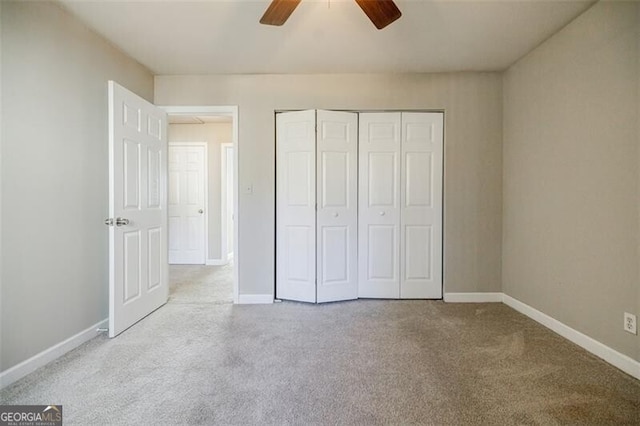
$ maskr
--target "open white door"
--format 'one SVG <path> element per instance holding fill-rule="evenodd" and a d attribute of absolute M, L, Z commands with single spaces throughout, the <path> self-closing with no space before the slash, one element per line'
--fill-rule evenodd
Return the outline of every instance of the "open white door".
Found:
<path fill-rule="evenodd" d="M 167 226 L 166 174 L 167 166 L 167 121 L 165 112 L 114 82 L 109 81 L 109 218 L 107 222 L 109 231 L 109 337 L 114 337 L 165 303 L 168 297 Z"/>
<path fill-rule="evenodd" d="M 276 117 L 277 135 L 277 151 L 276 166 L 277 170 L 276 201 L 276 298 L 316 303 L 316 235 L 315 188 L 316 182 L 315 161 L 316 157 L 315 140 L 316 110 L 305 111 L 281 113 Z"/>
<path fill-rule="evenodd" d="M 317 174 L 317 303 L 357 299 L 358 295 L 357 254 L 357 195 L 358 113 L 317 110 L 316 156 Z"/>

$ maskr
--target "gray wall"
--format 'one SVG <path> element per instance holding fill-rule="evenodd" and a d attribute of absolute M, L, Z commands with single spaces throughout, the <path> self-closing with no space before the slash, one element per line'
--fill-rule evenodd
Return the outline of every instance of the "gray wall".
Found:
<path fill-rule="evenodd" d="M 638 4 L 629 2 L 600 2 L 510 68 L 504 76 L 504 147 L 503 288 L 505 293 L 539 310 L 636 360 L 640 360 L 639 337 L 623 332 L 623 311 L 640 314 L 639 147 L 639 116 L 640 73 L 639 62 L 640 15 Z"/>
<path fill-rule="evenodd" d="M 106 318 L 108 314 L 108 234 L 103 221 L 108 212 L 108 180 L 107 79 L 114 79 L 149 100 L 153 98 L 153 77 L 149 71 L 120 52 L 53 3 L 22 2 L 2 2 L 2 152 L 1 165 L 2 207 L 1 332 L 0 369 L 4 370 L 64 340 Z"/>
<path fill-rule="evenodd" d="M 451 74 L 250 75 L 218 76 L 155 76 L 155 102 L 160 105 L 239 105 L 239 177 L 241 185 L 253 184 L 254 192 L 250 195 L 239 193 L 239 230 L 240 294 L 271 294 L 274 286 L 274 109 L 445 109 L 445 292 L 492 292 L 501 290 L 502 128 L 502 76 L 498 73 L 455 73 Z"/>
<path fill-rule="evenodd" d="M 232 123 L 183 124 L 169 124 L 168 138 L 169 142 L 207 142 L 208 192 L 208 260 L 221 260 L 221 227 L 222 223 L 221 210 L 221 143 L 233 143 L 232 128 Z"/>

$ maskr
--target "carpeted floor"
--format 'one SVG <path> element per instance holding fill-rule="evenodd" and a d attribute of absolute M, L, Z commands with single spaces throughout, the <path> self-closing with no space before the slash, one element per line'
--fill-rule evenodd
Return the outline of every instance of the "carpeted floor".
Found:
<path fill-rule="evenodd" d="M 98 337 L 1 392 L 2 404 L 63 404 L 65 424 L 95 425 L 102 424 L 154 425 L 159 424 L 454 424 L 537 425 L 560 424 L 640 424 L 640 382 L 627 375 L 502 304 L 447 304 L 437 301 L 388 301 L 366 300 L 320 305 L 285 302 L 272 305 L 235 306 L 229 303 L 232 297 L 230 268 L 192 267 L 172 267 L 172 293 L 169 303 L 115 339 Z"/>

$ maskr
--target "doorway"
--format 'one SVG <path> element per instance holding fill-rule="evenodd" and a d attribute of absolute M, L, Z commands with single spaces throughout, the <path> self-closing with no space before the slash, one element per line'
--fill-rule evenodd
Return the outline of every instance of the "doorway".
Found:
<path fill-rule="evenodd" d="M 173 155 L 173 162 L 177 164 L 178 158 L 184 163 L 182 168 L 187 169 L 181 175 L 172 169 L 170 157 L 168 187 L 170 217 L 172 201 L 177 201 L 176 193 L 179 185 L 184 194 L 183 199 L 193 199 L 188 208 L 194 211 L 192 217 L 185 218 L 183 227 L 178 226 L 179 218 L 169 219 L 169 233 L 168 237 L 170 250 L 186 240 L 195 248 L 201 240 L 204 255 L 193 261 L 188 262 L 178 256 L 170 258 L 172 277 L 208 274 L 218 275 L 218 268 L 233 282 L 233 302 L 238 304 L 238 252 L 237 247 L 238 225 L 234 219 L 237 215 L 238 109 L 234 106 L 211 106 L 177 107 L 167 106 L 163 108 L 168 114 L 168 139 L 170 148 L 169 156 Z M 205 173 L 197 172 L 200 155 L 203 159 Z M 197 206 L 200 189 L 205 193 L 204 201 Z M 182 158 L 175 154 L 182 151 Z"/>

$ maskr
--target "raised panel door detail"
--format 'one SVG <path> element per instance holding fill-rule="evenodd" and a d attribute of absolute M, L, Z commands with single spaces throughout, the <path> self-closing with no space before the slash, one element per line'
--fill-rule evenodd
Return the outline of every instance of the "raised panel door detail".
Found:
<path fill-rule="evenodd" d="M 431 248 L 432 240 L 432 226 L 405 226 L 405 255 L 404 259 L 405 267 L 405 280 L 432 280 L 432 252 Z"/>
<path fill-rule="evenodd" d="M 320 138 L 322 141 L 333 140 L 337 141 L 341 143 L 348 143 L 350 138 L 348 130 L 349 128 L 349 124 L 345 122 L 339 122 L 323 121 L 321 125 L 321 131 Z"/>
<path fill-rule="evenodd" d="M 303 226 L 290 226 L 286 228 L 288 255 L 287 263 L 288 267 L 287 276 L 288 280 L 293 281 L 299 281 L 308 282 L 311 272 L 309 262 L 309 254 L 310 240 L 312 231 L 309 227 Z"/>
<path fill-rule="evenodd" d="M 124 248 L 124 279 L 123 283 L 124 287 L 123 295 L 124 297 L 123 302 L 125 305 L 131 302 L 140 296 L 141 292 L 140 265 L 141 267 L 141 244 L 140 231 L 125 232 L 123 236 Z"/>
<path fill-rule="evenodd" d="M 435 126 L 431 123 L 409 123 L 405 126 L 404 130 L 406 133 L 405 140 L 410 143 L 430 143 L 434 141 L 435 131 Z"/>
<path fill-rule="evenodd" d="M 433 183 L 432 174 L 432 159 L 433 157 L 431 152 L 407 152 L 405 155 L 405 163 L 406 183 L 405 188 L 406 192 L 405 199 L 405 206 L 423 206 L 428 207 L 432 206 L 432 187 Z"/>
<path fill-rule="evenodd" d="M 315 173 L 312 165 L 311 154 L 307 152 L 288 152 L 286 158 L 287 163 L 285 175 L 286 195 L 286 201 L 288 206 L 310 206 L 312 203 L 312 187 L 311 185 L 312 173 Z"/>
<path fill-rule="evenodd" d="M 169 197 L 168 197 L 170 205 L 176 205 L 180 203 L 180 190 L 181 186 L 180 173 L 176 171 L 169 171 Z"/>
<path fill-rule="evenodd" d="M 141 127 L 141 113 L 140 109 L 129 105 L 123 102 L 123 125 L 138 132 L 140 131 Z"/>
<path fill-rule="evenodd" d="M 374 152 L 369 153 L 367 178 L 368 182 L 368 203 L 369 207 L 394 207 L 396 204 L 396 189 L 397 185 L 396 178 L 397 173 L 396 166 L 396 154 L 391 152 Z"/>
<path fill-rule="evenodd" d="M 306 122 L 302 121 L 300 122 L 287 123 L 284 127 L 285 136 L 289 140 L 303 140 L 307 138 L 309 134 L 310 130 L 310 124 Z"/>
<path fill-rule="evenodd" d="M 123 144 L 124 144 L 123 153 L 124 157 L 123 161 L 124 171 L 124 192 L 123 190 L 124 201 L 123 205 L 125 209 L 138 209 L 140 197 L 139 189 L 139 171 L 140 173 L 139 155 L 140 148 L 139 144 L 132 140 L 124 139 Z"/>
<path fill-rule="evenodd" d="M 342 283 L 348 280 L 349 274 L 349 240 L 348 227 L 344 226 L 327 227 L 322 228 L 321 244 L 323 255 L 323 265 L 322 284 Z"/>
<path fill-rule="evenodd" d="M 322 168 L 322 207 L 349 207 L 349 185 L 350 181 L 349 166 L 349 153 L 341 152 L 323 152 L 321 156 Z"/>
<path fill-rule="evenodd" d="M 161 203 L 160 193 L 161 183 L 160 179 L 162 175 L 160 168 L 161 163 L 160 152 L 158 149 L 148 149 L 148 165 L 147 170 L 148 174 L 147 185 L 147 208 L 161 208 Z"/>
<path fill-rule="evenodd" d="M 186 232 L 187 239 L 186 250 L 200 250 L 202 242 L 201 241 L 202 236 L 201 233 L 201 220 L 199 216 L 192 216 L 187 218 L 187 234 Z"/>
<path fill-rule="evenodd" d="M 368 132 L 368 138 L 362 142 L 373 144 L 377 142 L 388 142 L 386 141 L 397 139 L 397 132 L 398 134 L 397 124 L 392 122 L 387 122 L 375 123 L 369 123 Z"/>
<path fill-rule="evenodd" d="M 366 257 L 368 266 L 368 274 L 367 278 L 370 280 L 391 280 L 397 278 L 395 266 L 396 250 L 397 252 L 396 230 L 394 226 L 390 225 L 370 225 L 368 228 L 368 248 Z"/>
<path fill-rule="evenodd" d="M 182 243 L 181 238 L 182 238 L 181 225 L 181 218 L 177 216 L 173 217 L 169 217 L 168 224 L 169 234 L 173 236 L 169 240 L 169 249 L 173 251 L 178 250 L 182 247 Z"/>
<path fill-rule="evenodd" d="M 162 137 L 162 124 L 160 119 L 154 116 L 150 115 L 148 118 L 147 131 L 149 135 L 156 139 L 160 140 Z"/>
<path fill-rule="evenodd" d="M 185 171 L 185 177 L 187 181 L 187 195 L 186 200 L 181 200 L 186 204 L 192 206 L 200 206 L 202 202 L 202 178 L 201 174 L 197 171 Z"/>
<path fill-rule="evenodd" d="M 162 229 L 158 227 L 156 228 L 151 228 L 148 230 L 147 237 L 148 242 L 147 246 L 148 254 L 148 271 L 147 278 L 148 279 L 147 286 L 149 291 L 160 287 L 162 274 Z"/>

